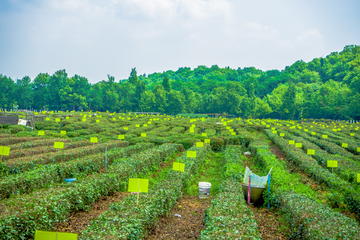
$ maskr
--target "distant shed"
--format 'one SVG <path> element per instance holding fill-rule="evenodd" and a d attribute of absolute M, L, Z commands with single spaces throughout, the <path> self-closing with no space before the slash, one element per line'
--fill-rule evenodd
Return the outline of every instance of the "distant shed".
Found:
<path fill-rule="evenodd" d="M 16 116 L 0 116 L 0 124 L 1 124 L 4 125 L 2 124 L 18 125 L 18 117 Z"/>

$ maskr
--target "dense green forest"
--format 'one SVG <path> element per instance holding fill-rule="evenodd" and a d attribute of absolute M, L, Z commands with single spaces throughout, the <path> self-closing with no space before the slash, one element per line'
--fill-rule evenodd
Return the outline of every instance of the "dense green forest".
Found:
<path fill-rule="evenodd" d="M 312 118 L 349 119 L 360 120 L 360 46 L 354 45 L 348 45 L 340 52 L 333 52 L 324 58 L 316 58 L 306 64 L 302 59 L 281 71 L 275 70 L 264 71 L 251 67 L 232 69 L 228 67 L 222 69 L 216 65 L 210 67 L 200 66 L 192 70 L 187 67 L 182 67 L 175 71 L 170 70 L 165 72 L 146 75 L 137 75 L 136 68 L 132 69 L 129 78 L 116 81 L 114 77 L 109 75 L 107 80 L 103 80 L 95 84 L 90 84 L 86 78 L 76 75 L 69 78 L 65 70 L 60 70 L 51 75 L 47 73 L 40 73 L 33 81 L 27 76 L 15 81 L 8 77 L 0 74 L 0 108 L 11 109 L 15 107 L 22 109 L 72 110 L 76 108 L 115 112 L 143 111 L 148 112 L 158 112 L 170 114 L 187 113 L 225 113 L 247 118 L 269 118 L 287 119 Z"/>

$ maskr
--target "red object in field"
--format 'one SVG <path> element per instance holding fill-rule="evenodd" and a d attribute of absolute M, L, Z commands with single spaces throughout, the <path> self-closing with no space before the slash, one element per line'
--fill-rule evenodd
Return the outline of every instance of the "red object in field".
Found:
<path fill-rule="evenodd" d="M 250 205 L 250 200 L 251 186 L 251 175 L 249 175 L 249 179 L 248 194 L 248 205 Z"/>

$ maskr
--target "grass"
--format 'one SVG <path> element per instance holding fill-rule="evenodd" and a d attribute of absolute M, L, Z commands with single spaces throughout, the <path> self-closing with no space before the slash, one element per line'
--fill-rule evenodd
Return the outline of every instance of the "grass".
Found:
<path fill-rule="evenodd" d="M 199 191 L 198 182 L 211 182 L 210 196 L 215 196 L 219 191 L 219 186 L 223 179 L 223 170 L 222 172 L 224 154 L 221 152 L 210 152 L 207 157 L 204 164 L 202 164 L 198 172 L 194 177 L 192 182 L 189 185 L 185 192 L 191 196 L 198 196 Z"/>

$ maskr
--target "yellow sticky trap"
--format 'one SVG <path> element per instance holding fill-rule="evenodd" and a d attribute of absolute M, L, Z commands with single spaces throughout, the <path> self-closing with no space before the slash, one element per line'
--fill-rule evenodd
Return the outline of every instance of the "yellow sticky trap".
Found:
<path fill-rule="evenodd" d="M 149 121 L 148 120 L 148 124 L 151 124 L 153 122 Z"/>
<path fill-rule="evenodd" d="M 332 131 L 336 132 L 338 130 L 336 129 L 332 129 Z"/>
<path fill-rule="evenodd" d="M 237 134 L 234 132 L 230 132 L 232 133 L 230 134 L 235 136 Z"/>
<path fill-rule="evenodd" d="M 286 136 L 285 135 L 285 133 L 280 133 L 279 135 L 282 137 Z"/>
<path fill-rule="evenodd" d="M 357 147 L 357 152 L 360 152 L 360 147 Z"/>
<path fill-rule="evenodd" d="M 0 155 L 7 156 L 9 156 L 10 151 L 10 147 L 0 146 Z"/>
<path fill-rule="evenodd" d="M 196 142 L 196 147 L 203 147 L 203 142 Z"/>
<path fill-rule="evenodd" d="M 124 139 L 124 135 L 118 135 L 118 139 Z"/>
<path fill-rule="evenodd" d="M 308 132 L 308 129 L 304 129 L 305 132 Z"/>
<path fill-rule="evenodd" d="M 322 138 L 326 139 L 327 137 L 328 139 L 328 135 L 322 135 Z"/>
<path fill-rule="evenodd" d="M 275 127 L 272 127 L 271 130 L 274 130 L 272 131 L 276 130 Z"/>
<path fill-rule="evenodd" d="M 209 143 L 210 145 L 210 139 L 206 139 L 205 138 L 204 143 Z"/>
<path fill-rule="evenodd" d="M 147 124 L 143 124 L 143 127 L 147 127 Z"/>
<path fill-rule="evenodd" d="M 64 147 L 64 142 L 54 142 L 54 148 L 57 149 L 63 149 Z"/>
<path fill-rule="evenodd" d="M 196 151 L 187 151 L 187 157 L 192 158 L 196 158 Z"/>
<path fill-rule="evenodd" d="M 222 124 L 225 126 L 227 126 L 227 123 L 225 122 Z"/>
<path fill-rule="evenodd" d="M 232 128 L 229 126 L 227 126 L 226 129 L 230 130 Z"/>
<path fill-rule="evenodd" d="M 338 167 L 338 162 L 335 160 L 328 160 L 327 163 L 327 167 L 334 167 L 332 168 L 337 167 Z"/>
<path fill-rule="evenodd" d="M 91 143 L 97 143 L 98 142 L 98 138 L 96 137 L 91 137 L 90 140 Z"/>
<path fill-rule="evenodd" d="M 173 165 L 173 170 L 175 171 L 179 171 L 184 172 L 185 166 L 185 164 L 183 163 L 174 162 Z"/>
<path fill-rule="evenodd" d="M 127 130 L 128 130 L 128 127 L 125 127 L 122 129 Z"/>
<path fill-rule="evenodd" d="M 99 123 L 100 121 L 101 120 L 96 120 L 96 123 Z"/>
<path fill-rule="evenodd" d="M 295 143 L 295 147 L 300 148 L 302 147 L 302 143 Z"/>
<path fill-rule="evenodd" d="M 50 121 L 50 118 L 46 118 L 46 121 Z"/>
<path fill-rule="evenodd" d="M 140 126 L 141 125 L 137 124 L 134 126 L 139 128 Z"/>
<path fill-rule="evenodd" d="M 190 133 L 194 133 L 194 128 L 191 127 L 190 129 Z"/>
<path fill-rule="evenodd" d="M 207 133 L 202 133 L 203 138 L 204 137 L 207 137 Z"/>
<path fill-rule="evenodd" d="M 56 122 L 60 122 L 60 118 L 56 118 L 55 120 Z"/>
<path fill-rule="evenodd" d="M 141 137 L 146 137 L 146 133 L 141 133 Z"/>
<path fill-rule="evenodd" d="M 45 134 L 45 132 L 43 131 L 38 131 L 38 135 L 40 136 L 44 136 Z"/>
<path fill-rule="evenodd" d="M 83 118 L 82 121 L 85 122 L 86 122 L 86 118 Z"/>
<path fill-rule="evenodd" d="M 295 140 L 289 140 L 289 144 L 292 145 L 296 144 L 295 143 Z"/>
<path fill-rule="evenodd" d="M 316 132 L 311 132 L 311 135 L 316 135 Z"/>
<path fill-rule="evenodd" d="M 66 118 L 67 119 L 69 119 L 68 115 Z"/>
<path fill-rule="evenodd" d="M 63 129 L 60 133 L 63 135 L 66 135 L 67 132 L 64 130 Z"/>
<path fill-rule="evenodd" d="M 143 192 L 147 193 L 148 191 L 148 184 L 149 180 L 148 179 L 130 178 L 129 179 L 128 192 Z"/>
<path fill-rule="evenodd" d="M 308 155 L 315 155 L 315 150 L 313 149 L 308 149 L 307 152 Z"/>
<path fill-rule="evenodd" d="M 354 136 L 355 134 L 354 133 L 350 133 L 350 136 Z"/>
<path fill-rule="evenodd" d="M 130 120 L 132 118 L 128 117 L 127 119 Z"/>
<path fill-rule="evenodd" d="M 345 148 L 349 147 L 348 146 L 348 143 L 342 143 L 342 145 L 341 146 Z"/>
<path fill-rule="evenodd" d="M 77 234 L 72 233 L 58 232 L 49 232 L 35 230 L 35 240 L 77 240 Z"/>
<path fill-rule="evenodd" d="M 277 134 L 277 131 L 275 130 L 271 131 L 275 134 Z"/>
<path fill-rule="evenodd" d="M 270 125 L 266 125 L 266 128 L 270 128 Z"/>
<path fill-rule="evenodd" d="M 360 182 L 360 173 L 358 173 L 357 176 L 357 182 Z"/>

